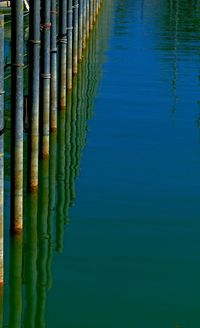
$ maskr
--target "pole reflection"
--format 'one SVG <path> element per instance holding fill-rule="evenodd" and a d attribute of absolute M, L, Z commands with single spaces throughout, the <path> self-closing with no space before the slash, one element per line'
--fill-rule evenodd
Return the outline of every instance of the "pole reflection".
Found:
<path fill-rule="evenodd" d="M 102 31 L 98 30 L 100 25 L 101 14 L 98 19 L 92 33 L 89 38 L 88 45 L 84 51 L 84 59 L 79 65 L 78 75 L 73 78 L 73 89 L 67 93 L 67 106 L 58 112 L 58 127 L 57 132 L 50 135 L 50 158 L 39 161 L 39 184 L 38 193 L 27 195 L 25 203 L 26 215 L 24 235 L 24 245 L 22 235 L 10 238 L 9 288 L 9 314 L 7 327 L 14 328 L 22 327 L 29 328 L 33 327 L 42 328 L 46 327 L 46 316 L 48 291 L 53 287 L 52 266 L 54 251 L 62 253 L 64 246 L 64 237 L 65 225 L 69 223 L 70 219 L 70 207 L 75 206 L 76 196 L 76 181 L 80 171 L 82 151 L 87 141 L 88 121 L 92 116 L 94 105 L 94 101 L 101 75 L 103 60 L 102 52 L 104 51 L 105 43 L 105 39 L 100 37 Z M 3 288 L 0 296 L 0 327 L 3 326 L 3 309 L 1 310 L 1 304 L 3 308 Z"/>

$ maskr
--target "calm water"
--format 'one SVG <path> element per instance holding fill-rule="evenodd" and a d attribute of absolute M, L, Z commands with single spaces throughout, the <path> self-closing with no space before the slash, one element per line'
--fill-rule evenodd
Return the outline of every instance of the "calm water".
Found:
<path fill-rule="evenodd" d="M 49 162 L 40 162 L 40 186 L 38 198 L 27 198 L 25 204 L 25 227 L 24 240 L 8 240 L 8 214 L 6 220 L 6 285 L 4 297 L 4 327 L 81 328 L 170 328 L 200 327 L 200 129 L 200 0 L 164 0 L 160 1 L 144 0 L 107 0 L 89 44 L 72 93 L 68 98 L 67 110 L 58 115 L 58 136 L 51 136 L 51 157 Z M 9 202 L 9 177 L 7 174 L 6 191 L 6 207 Z"/>

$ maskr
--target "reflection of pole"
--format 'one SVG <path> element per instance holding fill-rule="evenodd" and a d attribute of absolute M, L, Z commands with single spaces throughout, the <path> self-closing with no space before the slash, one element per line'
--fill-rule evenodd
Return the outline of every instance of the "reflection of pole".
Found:
<path fill-rule="evenodd" d="M 81 136 L 80 129 L 80 119 L 81 103 L 82 103 L 79 97 L 80 93 L 79 92 L 81 85 L 81 81 L 79 77 L 78 76 L 76 83 L 75 82 L 74 94 L 73 109 L 76 113 L 76 157 L 75 174 L 75 178 L 77 178 L 80 164 L 81 150 L 81 145 L 80 134 Z"/>
<path fill-rule="evenodd" d="M 57 127 L 57 19 L 56 14 L 57 16 L 56 5 L 56 0 L 51 0 L 51 26 L 52 24 L 51 33 L 51 58 L 50 62 L 51 64 L 51 100 L 50 121 L 50 125 L 51 131 L 55 131 Z"/>
<path fill-rule="evenodd" d="M 53 233 L 54 219 L 55 209 L 56 189 L 56 134 L 52 134 L 50 137 L 50 150 L 49 171 L 49 205 L 48 224 L 47 229 L 49 238 L 48 243 L 48 249 L 47 270 L 47 283 L 48 289 L 50 289 L 52 285 L 52 278 L 51 269 L 52 265 L 53 249 Z"/>
<path fill-rule="evenodd" d="M 172 85 L 174 102 L 173 107 L 172 114 L 176 113 L 178 100 L 177 93 L 177 66 L 178 58 L 177 54 L 178 48 L 178 30 L 179 16 L 179 12 L 178 1 L 176 1 L 175 14 L 175 26 L 174 43 L 174 57 L 173 70 L 173 74 Z"/>
<path fill-rule="evenodd" d="M 0 288 L 0 328 L 6 327 L 4 326 L 3 325 L 3 309 L 4 311 L 3 305 L 4 293 L 4 289 L 2 288 Z"/>
<path fill-rule="evenodd" d="M 82 108 L 81 113 L 81 146 L 82 148 L 85 143 L 86 133 L 85 128 L 86 112 L 87 100 L 86 102 L 87 96 L 87 85 L 88 81 L 87 76 L 87 50 L 85 54 L 85 59 L 82 64 L 81 67 L 81 86 L 82 84 L 81 93 Z"/>
<path fill-rule="evenodd" d="M 34 0 L 30 2 L 30 11 L 29 18 L 30 16 L 29 33 L 29 93 L 30 119 L 29 145 L 28 158 L 28 191 L 36 191 L 38 188 L 38 156 L 39 148 L 38 150 L 39 134 L 39 82 L 40 60 L 40 0 Z"/>
<path fill-rule="evenodd" d="M 35 321 L 37 298 L 36 288 L 37 284 L 37 225 L 38 203 L 38 197 L 37 192 L 36 194 L 28 196 L 28 214 L 29 212 L 27 223 L 27 248 L 25 265 L 25 270 L 26 292 L 26 300 L 27 308 L 26 308 L 24 324 L 25 328 L 35 328 Z"/>
<path fill-rule="evenodd" d="M 67 24 L 67 0 L 60 0 L 59 3 L 60 12 L 59 21 L 59 105 L 60 109 L 65 109 L 66 107 L 66 88 L 67 68 L 67 30 L 66 32 Z"/>
<path fill-rule="evenodd" d="M 0 14 L 0 131 L 3 131 L 0 135 L 0 288 L 3 283 L 4 279 L 3 254 L 3 248 L 4 226 L 4 139 L 3 135 L 4 121 L 4 16 Z"/>
<path fill-rule="evenodd" d="M 23 14 L 23 0 L 11 1 L 11 32 L 12 54 L 12 67 L 11 106 L 11 231 L 16 233 L 22 230 L 23 224 L 23 69 L 24 49 Z"/>
<path fill-rule="evenodd" d="M 64 225 L 64 213 L 65 191 L 65 173 L 66 175 L 65 168 L 65 129 L 66 115 L 66 111 L 62 111 L 59 113 L 58 120 L 58 163 L 59 161 L 57 176 L 58 195 L 57 204 L 56 228 L 56 250 L 61 253 L 63 249 L 63 245 Z M 67 98 L 71 96 L 71 93 L 68 93 Z M 68 111 L 68 106 L 67 109 Z"/>
<path fill-rule="evenodd" d="M 48 217 L 49 195 L 49 160 L 45 160 L 41 162 L 41 166 L 39 172 L 39 194 L 37 227 L 38 243 L 38 247 L 37 270 L 37 299 L 36 318 L 36 322 L 35 327 L 41 328 L 45 328 L 45 308 L 46 304 L 47 282 L 47 270 L 48 248 L 48 240 L 47 227 Z"/>
<path fill-rule="evenodd" d="M 41 29 L 42 27 L 41 36 L 41 137 L 40 150 L 41 158 L 49 158 L 49 134 L 50 112 L 50 55 L 50 29 L 51 25 L 50 20 L 50 0 L 42 0 L 41 3 Z"/>
<path fill-rule="evenodd" d="M 71 123 L 71 151 L 70 156 L 71 160 L 70 175 L 70 203 L 71 207 L 74 203 L 75 199 L 75 177 L 76 157 L 76 88 L 77 80 L 74 81 L 74 86 L 72 94 L 72 98 Z"/>
<path fill-rule="evenodd" d="M 22 236 L 23 235 L 19 234 L 14 237 L 15 238 L 11 237 L 10 244 L 10 257 L 9 280 L 9 289 L 10 293 L 9 302 L 10 306 L 9 325 L 10 328 L 21 328 L 22 310 Z"/>
<path fill-rule="evenodd" d="M 70 138 L 71 132 L 71 92 L 67 97 L 67 105 L 66 118 L 65 137 L 65 196 L 64 215 L 64 222 L 65 224 L 68 223 L 69 219 L 68 214 L 70 202 L 70 167 L 71 159 L 70 157 L 71 145 L 70 141 L 71 142 Z"/>

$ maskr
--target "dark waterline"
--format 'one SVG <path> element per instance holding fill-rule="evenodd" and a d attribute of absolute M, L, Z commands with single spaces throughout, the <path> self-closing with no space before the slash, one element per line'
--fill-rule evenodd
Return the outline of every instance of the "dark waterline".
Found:
<path fill-rule="evenodd" d="M 99 23 L 91 38 L 72 93 L 68 96 L 67 111 L 59 114 L 57 140 L 51 136 L 51 159 L 40 163 L 40 182 L 38 199 L 27 196 L 25 210 L 25 228 L 24 241 L 16 240 L 6 244 L 6 285 L 4 299 L 4 326 L 15 327 L 97 328 L 196 327 L 200 325 L 199 307 L 200 281 L 200 223 L 199 219 L 200 209 L 200 82 L 200 0 L 165 0 L 161 1 L 139 0 L 109 0 L 105 7 Z M 8 192 L 6 196 L 6 233 L 8 241 Z M 9 174 L 6 178 L 6 190 L 8 191 Z M 8 144 L 6 156 L 10 157 Z M 19 274 L 21 267 L 23 274 Z"/>

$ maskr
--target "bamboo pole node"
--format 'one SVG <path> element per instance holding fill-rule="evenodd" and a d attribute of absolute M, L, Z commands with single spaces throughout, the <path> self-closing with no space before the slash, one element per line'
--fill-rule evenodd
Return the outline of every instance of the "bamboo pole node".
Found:
<path fill-rule="evenodd" d="M 42 30 L 46 30 L 51 28 L 52 26 L 51 22 L 48 22 L 40 25 L 41 29 Z"/>
<path fill-rule="evenodd" d="M 54 48 L 50 49 L 50 52 L 53 53 L 57 53 L 58 48 L 57 50 L 57 48 Z"/>
<path fill-rule="evenodd" d="M 67 44 L 68 43 L 66 38 L 58 38 L 58 42 L 63 44 Z"/>
<path fill-rule="evenodd" d="M 51 74 L 41 74 L 41 78 L 46 79 L 51 79 Z"/>
<path fill-rule="evenodd" d="M 26 66 L 22 63 L 11 63 L 11 66 L 19 67 L 23 67 Z"/>
<path fill-rule="evenodd" d="M 33 44 L 39 44 L 37 45 L 41 44 L 41 41 L 39 40 L 35 40 L 29 39 L 29 42 Z"/>

